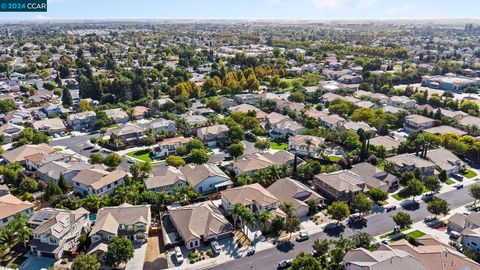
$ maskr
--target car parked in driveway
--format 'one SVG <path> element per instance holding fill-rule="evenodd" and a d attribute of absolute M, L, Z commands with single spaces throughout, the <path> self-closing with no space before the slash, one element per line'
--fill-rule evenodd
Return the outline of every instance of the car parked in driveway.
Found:
<path fill-rule="evenodd" d="M 292 264 L 292 260 L 290 259 L 285 259 L 287 260 L 283 260 L 278 263 L 277 268 L 278 269 L 284 269 L 290 267 Z"/>
<path fill-rule="evenodd" d="M 253 247 L 253 246 L 249 248 L 247 252 L 247 256 L 253 256 L 254 255 L 256 250 L 255 247 Z"/>
<path fill-rule="evenodd" d="M 184 259 L 183 255 L 179 246 L 175 247 L 174 250 L 175 259 L 177 263 L 177 264 L 181 265 L 183 263 Z"/>
<path fill-rule="evenodd" d="M 427 222 L 431 222 L 437 219 L 436 218 L 435 216 L 428 216 L 424 218 L 424 222 L 429 223 Z"/>
<path fill-rule="evenodd" d="M 385 207 L 385 211 L 388 212 L 392 211 L 397 209 L 397 206 L 395 205 L 392 205 Z"/>
<path fill-rule="evenodd" d="M 455 185 L 455 187 L 458 191 L 458 189 L 461 189 L 465 186 L 462 184 L 459 184 Z"/>
<path fill-rule="evenodd" d="M 216 241 L 214 241 L 210 243 L 210 245 L 214 254 L 216 255 L 220 254 L 221 250 L 221 248 L 218 242 Z"/>
<path fill-rule="evenodd" d="M 299 242 L 305 241 L 309 239 L 309 235 L 305 232 L 301 232 L 296 238 L 296 241 Z"/>

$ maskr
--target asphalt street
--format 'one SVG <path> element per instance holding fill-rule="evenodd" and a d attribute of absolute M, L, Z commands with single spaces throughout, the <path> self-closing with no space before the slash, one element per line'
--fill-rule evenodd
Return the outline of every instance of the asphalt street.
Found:
<path fill-rule="evenodd" d="M 334 231 L 323 232 L 311 235 L 309 240 L 300 243 L 292 241 L 293 245 L 289 248 L 283 248 L 282 246 L 258 252 L 253 256 L 249 257 L 243 257 L 223 264 L 210 267 L 207 269 L 222 270 L 251 270 L 255 269 L 262 270 L 276 269 L 278 262 L 285 259 L 293 259 L 299 252 L 311 252 L 313 243 L 315 239 L 322 239 L 339 237 L 338 231 Z M 420 201 L 416 204 L 408 204 L 394 211 L 377 214 L 372 215 L 366 218 L 364 222 L 359 224 L 355 224 L 354 228 L 348 226 L 344 227 L 343 236 L 347 237 L 352 235 L 359 230 L 367 232 L 374 236 L 383 234 L 391 231 L 395 225 L 391 216 L 400 211 L 407 211 L 411 216 L 414 223 L 422 220 L 427 216 L 431 215 L 426 208 L 426 202 Z M 451 209 L 458 208 L 475 200 L 468 194 L 468 185 L 462 189 L 451 191 L 437 196 L 448 201 Z"/>

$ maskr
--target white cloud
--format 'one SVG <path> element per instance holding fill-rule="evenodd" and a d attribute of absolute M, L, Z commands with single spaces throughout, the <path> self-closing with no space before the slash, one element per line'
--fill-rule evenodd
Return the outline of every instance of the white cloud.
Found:
<path fill-rule="evenodd" d="M 379 1 L 380 0 L 359 0 L 357 4 L 357 7 L 362 8 L 367 8 L 375 6 Z"/>
<path fill-rule="evenodd" d="M 311 0 L 312 3 L 315 7 L 320 8 L 338 8 L 345 7 L 346 5 L 349 1 L 347 0 Z"/>
<path fill-rule="evenodd" d="M 410 11 L 414 10 L 418 7 L 417 6 L 412 4 L 408 4 L 406 5 L 396 6 L 390 7 L 383 9 L 383 13 L 387 14 L 388 15 L 396 15 Z"/>

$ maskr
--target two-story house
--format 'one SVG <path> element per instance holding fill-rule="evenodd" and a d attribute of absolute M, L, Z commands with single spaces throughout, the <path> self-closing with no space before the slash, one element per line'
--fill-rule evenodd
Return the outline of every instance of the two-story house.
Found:
<path fill-rule="evenodd" d="M 362 193 L 366 190 L 366 183 L 362 177 L 348 170 L 344 170 L 330 173 L 324 173 L 315 175 L 313 180 L 316 191 L 317 190 L 326 197 L 335 200 L 349 201 L 355 194 Z"/>
<path fill-rule="evenodd" d="M 28 217 L 34 213 L 34 204 L 27 201 L 23 201 L 11 194 L 7 190 L 7 194 L 0 194 L 0 228 L 6 225 L 14 219 L 15 215 L 20 215 Z"/>
<path fill-rule="evenodd" d="M 126 124 L 112 130 L 111 132 L 109 144 L 113 147 L 117 149 L 126 147 L 131 145 L 135 145 L 137 146 L 143 143 L 144 138 L 146 137 L 145 133 L 145 129 L 133 124 Z"/>
<path fill-rule="evenodd" d="M 180 169 L 189 185 L 196 191 L 201 194 L 206 194 L 216 192 L 227 188 L 233 185 L 233 183 L 228 175 L 224 172 L 217 166 L 213 164 L 206 164 L 198 165 L 188 164 Z"/>
<path fill-rule="evenodd" d="M 212 125 L 214 126 L 209 126 L 197 129 L 197 137 L 204 142 L 209 146 L 215 146 L 216 144 L 220 142 L 228 139 L 228 134 L 229 130 L 228 126 L 224 125 Z"/>
<path fill-rule="evenodd" d="M 95 195 L 100 195 L 107 194 L 114 190 L 116 187 L 124 184 L 127 173 L 121 170 L 115 170 L 110 172 L 103 169 L 97 168 L 91 168 L 80 171 L 71 181 L 74 190 L 77 194 L 86 195 L 90 194 Z"/>
<path fill-rule="evenodd" d="M 178 169 L 174 167 L 170 166 L 163 166 L 154 172 L 154 175 L 144 180 L 144 185 L 146 190 L 152 190 L 158 192 L 166 192 L 171 195 L 173 195 L 173 191 L 175 187 L 187 186 L 188 184 L 185 177 L 182 172 Z"/>
<path fill-rule="evenodd" d="M 306 156 L 314 158 L 319 158 L 319 152 L 320 146 L 325 143 L 325 139 L 320 137 L 307 135 L 296 135 L 289 137 L 288 142 L 288 146 L 289 150 L 295 153 L 300 156 Z"/>
<path fill-rule="evenodd" d="M 407 154 L 403 154 L 387 158 L 386 161 L 390 162 L 398 169 L 399 173 L 410 172 L 414 172 L 417 168 L 423 176 L 434 175 L 436 165 L 432 162 L 428 160 L 419 157 L 413 154 L 405 153 Z"/>
<path fill-rule="evenodd" d="M 115 123 L 119 124 L 123 124 L 128 122 L 129 120 L 129 116 L 123 109 L 119 108 L 115 108 L 115 109 L 106 110 L 104 111 L 110 119 L 111 118 Z"/>
<path fill-rule="evenodd" d="M 52 208 L 44 208 L 31 216 L 28 221 L 28 226 L 32 228 L 33 239 L 29 242 L 30 251 L 38 256 L 52 257 L 58 260 L 66 253 L 70 253 L 76 250 L 80 242 L 81 234 L 86 233 L 90 230 L 90 221 L 89 216 L 90 212 L 83 208 L 72 210 Z"/>
<path fill-rule="evenodd" d="M 192 138 L 186 138 L 182 136 L 178 137 L 168 138 L 161 141 L 155 146 L 152 149 L 152 156 L 155 158 L 162 158 L 166 157 L 170 155 L 175 155 L 177 151 L 176 152 L 177 147 L 184 146 L 186 146 L 191 139 Z"/>
<path fill-rule="evenodd" d="M 158 134 L 164 134 L 169 137 L 175 136 L 177 130 L 177 126 L 175 122 L 173 121 L 161 118 L 159 118 L 149 124 L 149 128 Z"/>
<path fill-rule="evenodd" d="M 95 127 L 95 125 L 97 118 L 96 113 L 93 111 L 86 111 L 84 112 L 80 112 L 75 114 L 71 114 L 67 116 L 67 123 L 70 128 L 75 131 L 83 131 L 91 129 Z"/>
<path fill-rule="evenodd" d="M 407 133 L 413 133 L 425 130 L 426 129 L 433 127 L 435 123 L 435 120 L 421 115 L 415 114 L 411 115 L 409 115 L 405 117 L 405 119 L 404 128 Z"/>

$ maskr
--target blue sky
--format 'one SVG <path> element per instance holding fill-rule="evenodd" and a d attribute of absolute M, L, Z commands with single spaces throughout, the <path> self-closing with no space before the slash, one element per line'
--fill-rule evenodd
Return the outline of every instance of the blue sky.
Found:
<path fill-rule="evenodd" d="M 0 20 L 5 19 L 133 19 L 268 19 L 294 19 L 317 20 L 346 19 L 394 19 L 398 18 L 413 19 L 444 18 L 480 18 L 480 4 L 478 0 L 48 0 L 48 12 L 42 13 L 0 13 Z"/>

